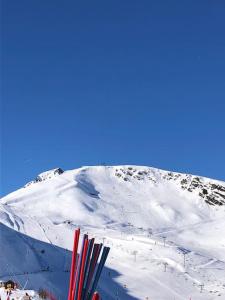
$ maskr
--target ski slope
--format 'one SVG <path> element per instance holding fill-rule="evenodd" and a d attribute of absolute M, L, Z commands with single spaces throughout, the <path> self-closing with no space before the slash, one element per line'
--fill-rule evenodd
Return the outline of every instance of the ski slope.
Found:
<path fill-rule="evenodd" d="M 2 198 L 0 202 L 0 244 L 1 248 L 0 265 L 0 281 L 14 276 L 22 285 L 27 282 L 27 288 L 32 289 L 46 288 L 61 299 L 66 299 L 68 286 L 70 261 L 74 228 L 80 227 L 82 232 L 94 237 L 99 241 L 111 247 L 111 249 L 99 287 L 104 299 L 128 299 L 175 300 L 183 299 L 202 300 L 225 299 L 225 182 L 192 175 L 176 173 L 142 166 L 120 166 L 110 167 L 101 166 L 97 167 L 87 167 L 63 172 L 60 168 L 43 173 L 24 187 Z"/>

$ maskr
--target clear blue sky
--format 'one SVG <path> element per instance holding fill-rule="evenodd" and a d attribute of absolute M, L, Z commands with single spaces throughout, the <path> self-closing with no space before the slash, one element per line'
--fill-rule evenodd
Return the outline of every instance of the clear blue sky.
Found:
<path fill-rule="evenodd" d="M 1 152 L 2 157 L 1 176 L 1 194 L 5 194 L 21 186 L 41 172 L 58 166 L 68 170 L 84 165 L 111 164 L 133 164 L 154 166 L 160 168 L 198 174 L 224 180 L 225 174 L 225 1 L 202 0 L 174 1 L 129 0 L 75 1 L 43 0 L 2 0 L 3 31 L 2 45 L 3 59 L 2 127 Z"/>

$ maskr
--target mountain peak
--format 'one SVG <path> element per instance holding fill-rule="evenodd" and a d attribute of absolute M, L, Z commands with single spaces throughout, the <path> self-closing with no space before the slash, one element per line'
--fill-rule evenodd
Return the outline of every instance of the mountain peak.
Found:
<path fill-rule="evenodd" d="M 63 173 L 65 172 L 60 168 L 54 168 L 56 169 L 49 170 L 41 173 L 33 180 L 29 182 L 24 186 L 25 188 L 36 183 L 44 181 L 55 177 L 62 174 Z"/>
<path fill-rule="evenodd" d="M 97 174 L 101 174 L 106 179 L 109 175 L 114 177 L 118 181 L 125 184 L 131 184 L 135 186 L 137 184 L 147 184 L 150 188 L 156 186 L 161 187 L 163 186 L 174 185 L 178 190 L 187 192 L 187 193 L 203 200 L 209 205 L 218 206 L 225 205 L 225 186 L 224 182 L 196 175 L 168 171 L 146 166 L 126 165 L 121 165 L 117 166 L 88 166 L 77 169 L 71 170 L 70 173 L 74 174 L 76 179 L 79 177 L 79 183 L 82 175 L 82 185 L 83 187 L 86 176 L 90 176 L 95 178 Z M 34 180 L 27 183 L 24 188 L 56 177 L 64 173 L 64 172 L 60 167 L 40 173 Z M 90 184 L 88 179 L 88 185 L 91 186 Z M 102 180 L 102 176 L 100 180 Z"/>

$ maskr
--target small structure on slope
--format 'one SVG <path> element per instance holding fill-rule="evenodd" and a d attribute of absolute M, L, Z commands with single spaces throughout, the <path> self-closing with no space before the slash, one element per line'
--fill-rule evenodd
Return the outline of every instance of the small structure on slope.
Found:
<path fill-rule="evenodd" d="M 11 290 L 15 289 L 17 285 L 16 284 L 14 281 L 10 280 L 9 280 L 5 282 L 4 281 L 4 285 L 5 289 L 10 290 Z"/>

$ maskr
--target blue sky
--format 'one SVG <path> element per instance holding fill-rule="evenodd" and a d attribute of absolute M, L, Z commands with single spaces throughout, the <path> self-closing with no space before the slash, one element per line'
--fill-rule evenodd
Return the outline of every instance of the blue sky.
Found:
<path fill-rule="evenodd" d="M 38 173 L 56 167 L 70 169 L 85 165 L 110 164 L 128 164 L 147 165 L 172 170 L 197 174 L 224 180 L 225 158 L 225 1 L 149 1 L 126 0 L 114 1 L 55 1 L 5 0 L 2 6 L 3 26 L 2 45 L 3 79 L 1 137 L 1 195 L 5 194 L 16 189 L 35 177 Z"/>

